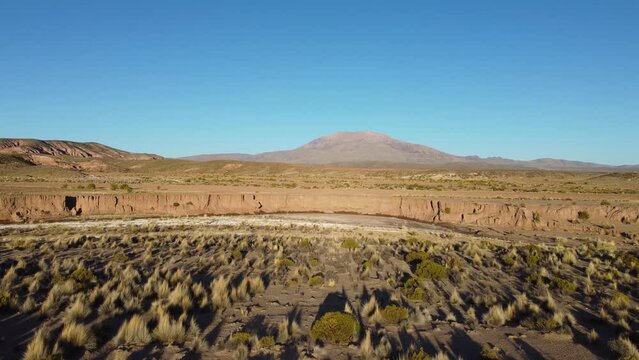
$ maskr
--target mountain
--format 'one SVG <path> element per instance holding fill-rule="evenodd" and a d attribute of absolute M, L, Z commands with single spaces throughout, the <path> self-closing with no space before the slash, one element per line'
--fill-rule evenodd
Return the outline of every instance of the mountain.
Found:
<path fill-rule="evenodd" d="M 5 163 L 14 162 L 18 162 L 29 163 L 35 165 L 57 165 L 61 166 L 66 164 L 69 168 L 75 166 L 69 165 L 69 161 L 81 159 L 93 160 L 100 159 L 148 160 L 161 158 L 160 156 L 151 154 L 132 153 L 114 148 L 94 142 L 79 142 L 56 140 L 18 139 L 0 138 L 0 160 Z"/>
<path fill-rule="evenodd" d="M 293 150 L 267 152 L 253 155 L 249 154 L 215 154 L 191 156 L 182 159 L 202 161 L 213 160 L 228 160 L 331 165 L 361 167 L 450 167 L 475 169 L 492 168 L 531 169 L 550 170 L 609 170 L 618 168 L 628 170 L 635 170 L 636 166 L 617 167 L 585 162 L 546 158 L 527 161 L 520 161 L 496 157 L 482 158 L 475 156 L 460 156 L 449 154 L 427 146 L 401 141 L 376 132 L 368 131 L 364 132 L 339 132 L 318 138 Z"/>

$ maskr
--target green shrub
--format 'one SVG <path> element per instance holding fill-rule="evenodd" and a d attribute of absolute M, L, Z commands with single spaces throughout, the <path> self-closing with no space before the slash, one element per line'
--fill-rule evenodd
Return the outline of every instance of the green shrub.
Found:
<path fill-rule="evenodd" d="M 318 265 L 319 264 L 319 260 L 315 258 L 311 258 L 313 259 L 310 259 L 308 263 L 310 265 L 308 266 L 314 267 Z"/>
<path fill-rule="evenodd" d="M 419 279 L 415 278 L 416 277 L 411 277 L 405 282 L 403 288 L 402 286 L 402 291 L 407 298 L 411 300 L 420 301 L 423 299 L 424 290 L 421 286 Z"/>
<path fill-rule="evenodd" d="M 86 188 L 90 190 L 95 190 L 96 188 L 96 184 L 94 183 L 89 183 Z"/>
<path fill-rule="evenodd" d="M 451 209 L 450 207 L 446 207 L 444 210 L 445 214 L 449 214 L 451 213 Z"/>
<path fill-rule="evenodd" d="M 554 277 L 551 282 L 551 286 L 556 289 L 560 292 L 564 294 L 572 294 L 577 289 L 577 285 L 575 282 L 566 280 L 558 277 Z"/>
<path fill-rule="evenodd" d="M 261 338 L 260 337 L 259 343 L 260 341 L 260 346 L 263 348 L 272 348 L 276 344 L 275 340 L 273 336 L 265 336 Z"/>
<path fill-rule="evenodd" d="M 86 290 L 88 285 L 95 280 L 95 276 L 90 270 L 83 267 L 78 267 L 70 276 L 76 283 L 77 288 L 84 290 Z"/>
<path fill-rule="evenodd" d="M 441 265 L 430 260 L 424 260 L 417 265 L 416 274 L 418 277 L 426 279 L 443 279 L 447 277 L 447 271 L 445 267 Z"/>
<path fill-rule="evenodd" d="M 358 248 L 359 247 L 359 243 L 356 240 L 352 239 L 348 238 L 350 239 L 346 239 L 341 243 L 341 247 L 350 250 L 354 250 Z"/>
<path fill-rule="evenodd" d="M 525 247 L 524 255 L 527 265 L 532 267 L 537 265 L 540 263 L 542 255 L 543 255 L 541 248 L 535 245 L 531 244 Z"/>
<path fill-rule="evenodd" d="M 121 262 L 125 262 L 129 261 L 129 260 L 128 256 L 125 255 L 122 250 L 118 250 L 113 256 L 113 259 L 116 261 Z"/>
<path fill-rule="evenodd" d="M 232 252 L 232 256 L 235 261 L 238 261 L 242 259 L 243 257 L 243 256 L 242 252 L 238 250 L 235 250 Z"/>
<path fill-rule="evenodd" d="M 112 191 L 123 190 L 130 193 L 131 191 L 132 193 L 134 189 L 127 184 L 112 184 L 111 183 L 110 188 Z"/>
<path fill-rule="evenodd" d="M 318 320 L 314 323 L 311 329 L 311 338 L 323 341 L 338 344 L 347 344 L 357 339 L 360 331 L 360 325 L 353 315 L 343 312 L 330 312 L 325 314 Z"/>
<path fill-rule="evenodd" d="M 401 359 L 412 360 L 429 360 L 433 359 L 429 355 L 425 353 L 423 349 L 418 350 L 420 351 L 414 350 L 409 351 L 405 356 L 400 357 Z"/>
<path fill-rule="evenodd" d="M 430 257 L 426 252 L 422 251 L 412 251 L 406 255 L 405 260 L 407 263 L 420 262 L 426 260 L 428 260 Z"/>
<path fill-rule="evenodd" d="M 612 204 L 610 202 L 606 200 L 602 200 L 600 204 L 600 205 L 604 206 L 608 206 Z"/>
<path fill-rule="evenodd" d="M 381 313 L 383 318 L 384 322 L 389 323 L 396 324 L 408 318 L 408 310 L 402 307 L 394 305 L 389 305 L 384 308 Z"/>
<path fill-rule="evenodd" d="M 299 241 L 298 245 L 300 248 L 307 249 L 311 248 L 312 245 L 310 240 L 308 239 L 303 239 Z"/>
<path fill-rule="evenodd" d="M 323 283 L 323 276 L 318 274 L 313 276 L 309 279 L 308 284 L 310 286 L 315 286 L 319 285 Z"/>
<path fill-rule="evenodd" d="M 543 278 L 538 272 L 534 272 L 530 274 L 525 278 L 525 282 L 529 284 L 535 285 L 539 285 L 543 283 Z"/>
<path fill-rule="evenodd" d="M 484 345 L 480 353 L 480 358 L 483 360 L 497 360 L 501 359 L 501 352 L 499 348 L 495 346 L 496 347 L 491 347 L 487 345 Z"/>
<path fill-rule="evenodd" d="M 578 219 L 580 220 L 584 220 L 584 221 L 589 219 L 590 218 L 590 214 L 586 211 L 578 211 L 577 216 Z"/>
<path fill-rule="evenodd" d="M 373 260 L 369 259 L 370 260 L 366 260 L 362 265 L 364 269 L 372 269 L 374 267 L 375 263 Z"/>
<path fill-rule="evenodd" d="M 276 266 L 285 267 L 290 267 L 294 265 L 296 263 L 290 258 L 278 258 L 276 259 L 275 260 L 275 264 Z"/>
<path fill-rule="evenodd" d="M 250 340 L 252 336 L 252 335 L 246 332 L 237 332 L 232 335 L 231 342 L 234 344 L 247 344 Z"/>
<path fill-rule="evenodd" d="M 561 328 L 561 324 L 555 320 L 551 317 L 547 318 L 538 318 L 533 321 L 532 326 L 535 329 L 542 332 L 550 332 L 558 330 Z"/>
<path fill-rule="evenodd" d="M 515 265 L 516 263 L 516 256 L 510 253 L 506 253 L 500 257 L 501 261 L 507 266 L 511 267 Z"/>

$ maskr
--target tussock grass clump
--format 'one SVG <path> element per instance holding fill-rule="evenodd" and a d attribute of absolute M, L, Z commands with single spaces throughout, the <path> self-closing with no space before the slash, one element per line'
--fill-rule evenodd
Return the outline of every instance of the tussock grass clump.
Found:
<path fill-rule="evenodd" d="M 116 344 L 120 345 L 125 344 L 148 344 L 151 340 L 151 336 L 147 328 L 146 321 L 141 316 L 136 314 L 122 324 L 114 340 Z"/>
<path fill-rule="evenodd" d="M 612 309 L 617 310 L 621 310 L 626 309 L 630 306 L 631 302 L 631 300 L 629 296 L 621 292 L 615 292 L 612 296 L 608 302 L 609 307 Z"/>
<path fill-rule="evenodd" d="M 64 343 L 71 345 L 71 346 L 88 349 L 92 349 L 96 347 L 96 342 L 92 332 L 89 327 L 83 324 L 70 323 L 65 325 L 60 336 L 60 340 Z"/>
<path fill-rule="evenodd" d="M 627 338 L 621 337 L 617 339 L 610 342 L 609 345 L 610 349 L 619 354 L 619 359 L 626 360 L 639 360 L 639 351 L 635 345 Z"/>
<path fill-rule="evenodd" d="M 505 324 L 506 320 L 506 315 L 502 306 L 500 305 L 493 305 L 489 310 L 483 317 L 483 322 L 491 326 L 501 326 Z"/>
<path fill-rule="evenodd" d="M 455 304 L 455 305 L 464 303 L 459 293 L 456 288 L 454 288 L 450 295 L 449 299 L 451 304 Z"/>
<path fill-rule="evenodd" d="M 253 296 L 263 294 L 265 290 L 265 286 L 264 281 L 261 276 L 252 276 L 248 278 L 248 283 L 249 291 L 252 297 Z"/>
<path fill-rule="evenodd" d="M 387 323 L 396 324 L 404 320 L 408 319 L 408 309 L 395 305 L 389 305 L 382 309 L 381 314 L 383 321 Z"/>
<path fill-rule="evenodd" d="M 73 304 L 69 307 L 66 313 L 64 318 L 65 322 L 70 323 L 83 319 L 89 315 L 90 310 L 86 296 L 82 295 L 77 297 Z"/>
<path fill-rule="evenodd" d="M 25 352 L 23 356 L 23 360 L 39 360 L 48 359 L 52 357 L 52 350 L 48 344 L 49 340 L 47 335 L 49 330 L 41 326 L 36 332 L 33 338 L 29 343 Z"/>
<path fill-rule="evenodd" d="M 340 344 L 347 344 L 357 339 L 360 329 L 359 323 L 353 315 L 343 312 L 330 312 L 325 314 L 318 320 L 314 323 L 311 329 L 311 337 L 320 341 Z"/>
<path fill-rule="evenodd" d="M 212 292 L 212 301 L 214 305 L 221 308 L 227 308 L 230 304 L 229 289 L 229 279 L 226 277 L 219 277 L 213 281 L 211 286 Z"/>
<path fill-rule="evenodd" d="M 170 305 L 179 307 L 185 310 L 192 308 L 193 303 L 190 292 L 189 287 L 183 283 L 179 283 L 173 290 L 169 295 L 168 300 Z"/>
<path fill-rule="evenodd" d="M 181 320 L 173 320 L 169 315 L 164 313 L 160 313 L 157 326 L 153 332 L 153 336 L 160 341 L 166 344 L 184 343 L 186 332 Z"/>

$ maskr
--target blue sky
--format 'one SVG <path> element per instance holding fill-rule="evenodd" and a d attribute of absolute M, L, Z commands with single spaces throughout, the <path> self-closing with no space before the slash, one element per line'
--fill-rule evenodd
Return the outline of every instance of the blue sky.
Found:
<path fill-rule="evenodd" d="M 509 1 L 258 1 L 13 1 L 0 2 L 0 137 L 25 137 L 99 142 L 132 151 L 151 152 L 167 156 L 225 152 L 257 152 L 291 148 L 328 133 L 347 130 L 372 130 L 460 155 L 500 156 L 518 159 L 553 157 L 616 164 L 639 164 L 639 1 Z"/>

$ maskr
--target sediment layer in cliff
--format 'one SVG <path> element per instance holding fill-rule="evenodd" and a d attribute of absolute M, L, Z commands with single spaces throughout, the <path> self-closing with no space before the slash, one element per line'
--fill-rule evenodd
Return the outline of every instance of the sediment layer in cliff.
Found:
<path fill-rule="evenodd" d="M 73 216 L 125 215 L 153 216 L 216 215 L 301 212 L 350 213 L 392 216 L 422 221 L 489 226 L 500 228 L 545 229 L 568 227 L 586 231 L 610 230 L 609 226 L 600 226 L 594 224 L 623 224 L 627 226 L 636 226 L 639 219 L 639 208 L 631 206 L 532 204 L 525 207 L 489 201 L 482 202 L 467 200 L 412 196 L 295 194 L 113 194 L 77 195 L 0 195 L 0 220 L 14 222 L 60 219 Z M 577 221 L 580 212 L 588 214 L 589 220 L 586 224 Z"/>

